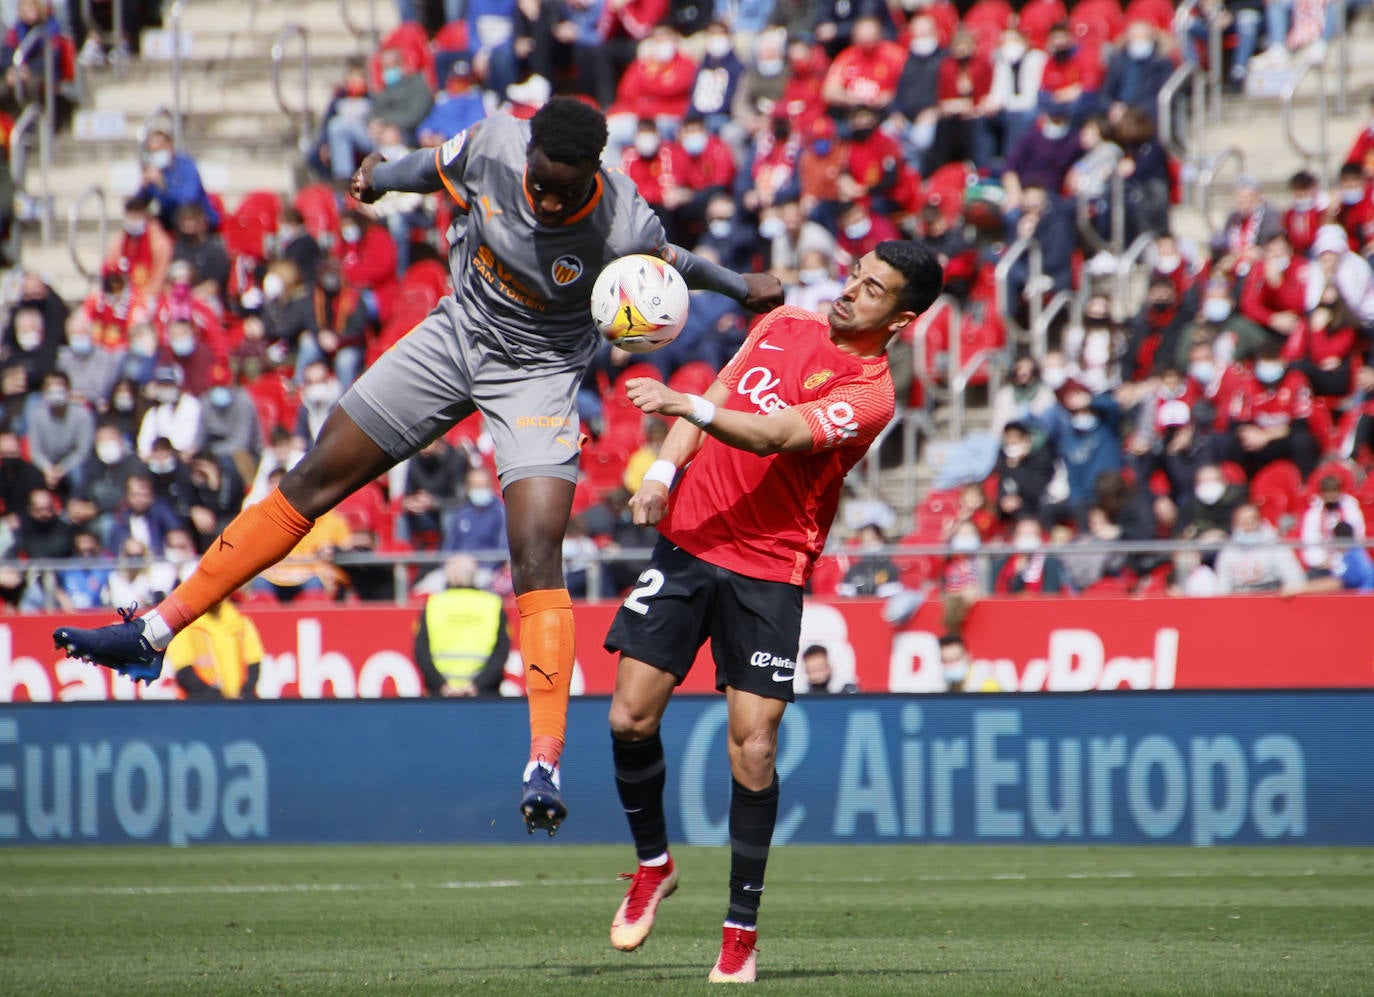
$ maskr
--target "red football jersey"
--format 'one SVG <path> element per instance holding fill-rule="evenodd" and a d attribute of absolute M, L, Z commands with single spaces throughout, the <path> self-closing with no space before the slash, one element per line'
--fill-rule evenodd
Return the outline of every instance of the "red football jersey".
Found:
<path fill-rule="evenodd" d="M 842 351 L 830 340 L 828 324 L 820 315 L 784 306 L 761 320 L 719 378 L 732 391 L 725 409 L 765 414 L 789 407 L 801 412 L 812 432 L 813 449 L 759 457 L 709 437 L 681 477 L 658 529 L 670 542 L 704 561 L 752 578 L 800 585 L 806 580 L 825 542 L 837 508 L 844 478 L 895 413 L 895 393 L 885 356 L 862 358 Z"/>

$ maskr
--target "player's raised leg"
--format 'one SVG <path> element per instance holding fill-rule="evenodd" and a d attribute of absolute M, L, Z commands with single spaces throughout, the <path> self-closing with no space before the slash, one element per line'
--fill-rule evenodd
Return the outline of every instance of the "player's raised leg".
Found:
<path fill-rule="evenodd" d="M 729 717 L 728 746 L 732 775 L 732 787 L 729 826 L 731 853 L 730 897 L 718 960 L 709 975 L 710 982 L 752 982 L 756 977 L 757 916 L 764 887 L 766 866 L 778 812 L 779 786 L 775 766 L 778 727 L 787 703 L 730 687 L 726 689 Z"/>
<path fill-rule="evenodd" d="M 328 418 L 313 449 L 283 477 L 278 488 L 259 503 L 244 509 L 225 529 L 202 558 L 195 572 L 152 611 L 136 619 L 130 610 L 121 610 L 122 622 L 95 629 L 60 627 L 53 632 L 56 646 L 72 656 L 114 669 L 139 680 L 151 681 L 161 674 L 163 653 L 175 634 L 251 579 L 286 556 L 310 530 L 315 519 L 395 463 L 342 409 L 336 409 Z"/>
<path fill-rule="evenodd" d="M 521 807 L 528 829 L 543 828 L 552 836 L 566 815 L 558 768 L 564 745 L 572 673 L 575 659 L 574 628 L 571 599 L 562 574 L 562 542 L 571 513 L 575 482 L 565 477 L 538 475 L 518 478 L 504 487 L 513 582 L 520 619 L 520 647 L 525 666 L 531 731 L 530 756 L 524 774 Z"/>
<path fill-rule="evenodd" d="M 659 903 L 676 889 L 678 876 L 669 852 L 663 798 L 666 777 L 666 765 L 659 730 L 662 717 L 677 682 L 674 675 L 622 654 L 610 714 L 616 786 L 634 841 L 638 864 L 625 897 L 613 919 L 609 935 L 614 948 L 630 951 L 642 944 L 651 931 Z"/>

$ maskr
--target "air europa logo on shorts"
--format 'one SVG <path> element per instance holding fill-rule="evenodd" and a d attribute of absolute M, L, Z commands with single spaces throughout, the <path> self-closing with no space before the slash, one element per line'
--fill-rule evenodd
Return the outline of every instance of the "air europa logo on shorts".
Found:
<path fill-rule="evenodd" d="M 584 273 L 584 265 L 578 257 L 571 255 L 564 255 L 556 259 L 552 264 L 551 275 L 556 285 L 565 286 L 575 282 Z"/>
<path fill-rule="evenodd" d="M 755 651 L 750 658 L 750 666 L 764 668 L 773 668 L 781 670 L 793 670 L 797 666 L 794 659 L 774 655 L 766 651 Z"/>

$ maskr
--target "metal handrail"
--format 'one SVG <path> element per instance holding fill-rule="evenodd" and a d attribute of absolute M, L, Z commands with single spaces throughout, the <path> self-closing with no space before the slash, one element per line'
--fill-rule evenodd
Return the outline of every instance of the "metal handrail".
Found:
<path fill-rule="evenodd" d="M 1113 309 L 1116 316 L 1131 313 L 1135 310 L 1129 307 L 1130 287 L 1132 272 L 1147 250 L 1153 247 L 1156 237 L 1153 232 L 1142 232 L 1122 254 L 1117 264 L 1116 281 Z"/>
<path fill-rule="evenodd" d="M 172 91 L 171 113 L 173 146 L 179 151 L 182 147 L 183 130 L 182 125 L 182 44 L 181 19 L 184 12 L 185 0 L 174 0 L 167 14 L 167 20 L 170 26 L 172 45 L 171 75 Z"/>
<path fill-rule="evenodd" d="M 56 48 L 47 37 L 45 29 L 30 31 L 17 48 L 13 60 L 16 71 L 16 97 L 21 105 L 28 104 L 24 91 L 23 68 L 32 56 L 34 48 L 44 41 L 42 68 L 44 87 L 41 116 L 38 123 L 40 167 L 43 195 L 42 208 L 40 212 L 40 232 L 43 245 L 49 245 L 52 237 L 52 224 L 49 183 L 52 166 L 52 153 L 54 145 L 54 127 L 56 111 Z"/>
<path fill-rule="evenodd" d="M 1284 134 L 1291 148 L 1307 161 L 1317 159 L 1319 180 L 1324 182 L 1326 178 L 1328 157 L 1327 133 L 1328 129 L 1327 85 L 1324 62 L 1307 62 L 1295 73 L 1283 88 L 1280 96 Z M 1318 84 L 1318 146 L 1315 151 L 1308 148 L 1295 133 L 1294 102 L 1297 91 L 1309 73 L 1315 72 Z"/>
<path fill-rule="evenodd" d="M 1173 156 L 1178 159 L 1186 158 L 1188 151 L 1176 138 L 1174 134 L 1172 107 L 1175 96 L 1182 86 L 1199 72 L 1195 64 L 1185 61 L 1178 66 L 1160 90 L 1157 99 L 1158 138 L 1162 146 Z"/>
<path fill-rule="evenodd" d="M 928 397 L 939 400 L 947 397 L 947 389 L 930 376 L 927 361 L 927 333 L 934 322 L 944 310 L 950 312 L 950 343 L 957 343 L 961 333 L 962 323 L 962 309 L 957 299 L 948 294 L 942 294 L 919 316 L 913 329 L 912 343 L 914 375 L 921 384 Z"/>
<path fill-rule="evenodd" d="M 1110 182 L 1109 207 L 1110 214 L 1109 237 L 1104 241 L 1092 223 L 1087 199 L 1080 196 L 1075 197 L 1077 227 L 1082 240 L 1092 253 L 1105 251 L 1115 256 L 1120 255 L 1123 247 L 1125 231 L 1125 199 L 1124 192 L 1125 178 L 1114 169 Z"/>
<path fill-rule="evenodd" d="M 1349 84 L 1350 43 L 1347 2 L 1337 2 L 1336 49 L 1336 81 L 1335 92 L 1336 114 L 1345 114 L 1347 110 L 1347 89 Z"/>
<path fill-rule="evenodd" d="M 94 198 L 99 204 L 98 229 L 98 242 L 102 255 L 107 242 L 107 230 L 108 226 L 106 193 L 100 184 L 92 184 L 85 187 L 73 202 L 68 211 L 68 249 L 70 258 L 76 270 L 91 281 L 98 279 L 100 270 L 99 264 L 92 270 L 83 265 L 77 250 L 77 241 L 81 209 L 87 199 Z"/>
<path fill-rule="evenodd" d="M 289 119 L 295 120 L 299 114 L 299 134 L 298 143 L 302 152 L 307 152 L 313 142 L 313 115 L 310 105 L 310 71 L 309 36 L 307 29 L 298 23 L 293 22 L 286 25 L 272 46 L 270 52 L 272 63 L 272 83 L 274 95 L 279 106 Z M 293 39 L 300 39 L 300 66 L 302 99 L 300 112 L 293 111 L 286 102 L 282 89 L 282 68 L 286 55 L 286 46 Z"/>
<path fill-rule="evenodd" d="M 148 136 L 155 130 L 154 126 L 165 123 L 167 132 L 171 135 L 174 124 L 174 117 L 171 108 L 165 104 L 159 104 L 149 111 L 141 123 L 137 132 L 137 141 L 141 150 L 146 144 Z"/>
<path fill-rule="evenodd" d="M 26 106 L 15 123 L 9 138 L 9 160 L 11 177 L 17 191 L 26 194 L 27 184 L 28 150 L 28 136 L 43 115 L 41 106 L 35 103 Z M 18 261 L 22 244 L 21 227 L 17 222 L 10 226 L 10 259 Z M 42 203 L 40 224 L 46 224 L 49 206 L 48 171 L 42 170 L 40 178 L 42 189 Z M 44 140 L 44 134 L 41 129 L 38 133 L 40 145 Z"/>
<path fill-rule="evenodd" d="M 1219 231 L 1225 224 L 1224 219 L 1218 221 L 1212 214 L 1214 200 L 1213 196 L 1217 177 L 1222 166 L 1228 162 L 1235 161 L 1238 174 L 1245 174 L 1245 156 L 1243 150 L 1236 147 L 1228 147 L 1204 165 L 1198 172 L 1197 181 L 1199 196 L 1199 203 L 1203 217 L 1209 227 L 1209 234 Z"/>
<path fill-rule="evenodd" d="M 1040 314 L 1030 331 L 1030 342 L 1029 347 L 1031 355 L 1037 362 L 1041 361 L 1048 350 L 1048 333 L 1051 324 L 1058 315 L 1067 309 L 1072 311 L 1079 297 L 1071 290 L 1061 290 L 1053 295 Z"/>
<path fill-rule="evenodd" d="M 1000 364 L 1005 362 L 1006 356 L 1005 349 L 988 347 L 978 351 L 952 375 L 950 384 L 951 390 L 951 434 L 956 441 L 962 439 L 965 413 L 965 393 L 973 377 L 981 366 L 986 363 L 989 371 L 989 391 L 994 395 L 1000 384 Z"/>
<path fill-rule="evenodd" d="M 380 43 L 380 35 L 377 18 L 376 7 L 376 0 L 368 0 L 368 26 L 365 30 L 356 25 L 352 19 L 349 0 L 339 0 L 340 16 L 344 25 L 355 38 L 361 41 L 367 39 L 373 48 Z"/>
<path fill-rule="evenodd" d="M 1206 75 L 1207 86 L 1209 93 L 1209 120 L 1214 124 L 1220 124 L 1221 115 L 1223 84 L 1223 55 L 1222 38 L 1224 30 L 1220 18 L 1214 17 L 1208 23 L 1208 69 Z M 1343 4 L 1346 0 L 1336 0 Z"/>
<path fill-rule="evenodd" d="M 1014 314 L 1008 299 L 1007 279 L 1011 268 L 1023 255 L 1029 254 L 1030 276 L 1026 286 L 1038 286 L 1043 275 L 1043 250 L 1034 236 L 1026 236 L 1016 240 L 997 263 L 994 274 L 995 305 L 1005 326 L 1017 341 L 1022 341 L 1028 336 L 1029 328 L 1021 326 Z M 1028 298 L 1031 325 L 1035 323 L 1041 311 L 1041 300 L 1038 294 Z"/>
<path fill-rule="evenodd" d="M 116 0 L 112 5 L 112 30 L 107 34 L 95 24 L 93 0 L 82 0 L 81 5 L 83 19 L 88 31 L 104 38 L 108 44 L 117 45 L 122 41 L 127 41 L 124 36 L 123 13 L 123 4 Z"/>

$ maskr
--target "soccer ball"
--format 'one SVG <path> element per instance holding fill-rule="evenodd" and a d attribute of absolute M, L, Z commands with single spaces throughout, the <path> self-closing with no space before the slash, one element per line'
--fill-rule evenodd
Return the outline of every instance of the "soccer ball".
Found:
<path fill-rule="evenodd" d="M 675 268 L 657 257 L 641 254 L 621 257 L 610 262 L 599 274 L 592 289 L 590 308 L 596 326 L 606 340 L 617 347 L 631 353 L 648 353 L 669 343 L 681 332 L 688 314 L 689 294 L 685 281 Z"/>

